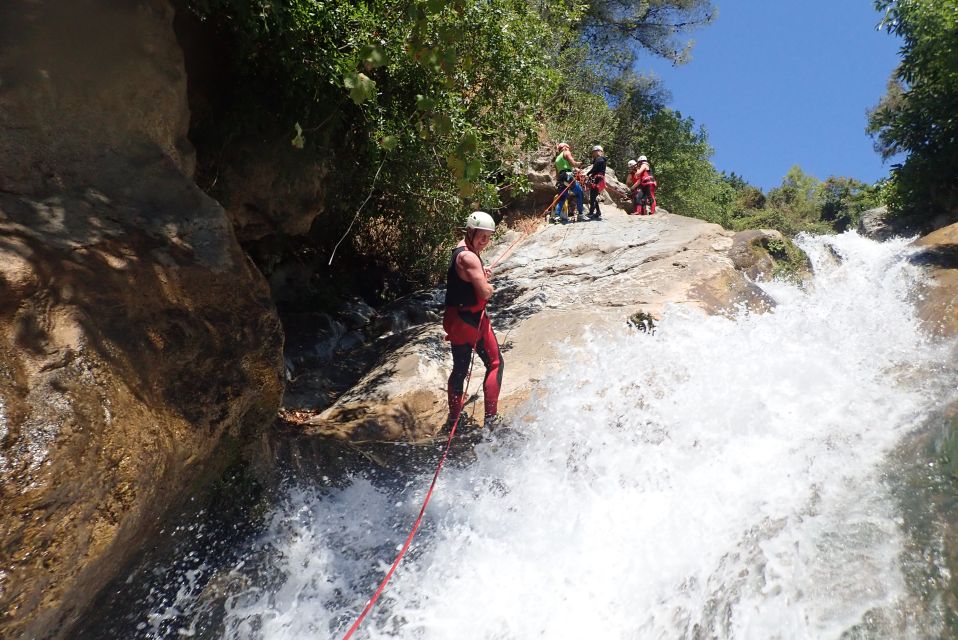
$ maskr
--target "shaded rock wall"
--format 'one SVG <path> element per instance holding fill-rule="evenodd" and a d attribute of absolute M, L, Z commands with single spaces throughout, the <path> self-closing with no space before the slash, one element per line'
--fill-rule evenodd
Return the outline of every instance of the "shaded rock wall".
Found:
<path fill-rule="evenodd" d="M 302 150 L 292 146 L 294 121 L 275 115 L 288 112 L 279 81 L 253 76 L 239 53 L 244 45 L 235 41 L 234 25 L 212 18 L 201 20 L 186 6 L 186 0 L 172 0 L 177 9 L 173 27 L 182 50 L 187 79 L 187 97 L 190 109 L 190 139 L 196 147 L 196 183 L 219 202 L 226 211 L 240 243 L 269 280 L 274 301 L 286 307 L 308 299 L 316 287 L 317 274 L 329 271 L 315 252 L 329 244 L 326 229 L 314 226 L 329 204 L 336 205 L 356 164 L 350 149 L 349 129 L 342 131 L 338 102 L 319 100 L 311 122 L 303 121 L 310 144 Z M 346 162 L 338 159 L 340 153 L 346 157 Z"/>
<path fill-rule="evenodd" d="M 0 631 L 3 638 L 66 638 L 72 622 L 149 536 L 163 514 L 217 467 L 225 442 L 240 442 L 273 417 L 282 393 L 282 333 L 265 282 L 240 249 L 225 211 L 193 184 L 194 156 L 186 136 L 189 117 L 182 57 L 172 31 L 173 9 L 163 0 L 45 2 L 14 0 L 0 4 L 0 271 Z"/>

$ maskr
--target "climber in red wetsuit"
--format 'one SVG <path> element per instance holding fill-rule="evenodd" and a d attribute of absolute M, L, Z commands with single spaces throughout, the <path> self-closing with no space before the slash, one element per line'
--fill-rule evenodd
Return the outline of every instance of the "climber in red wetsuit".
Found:
<path fill-rule="evenodd" d="M 649 207 L 648 215 L 655 214 L 656 207 L 655 192 L 657 184 L 652 174 L 650 165 L 646 156 L 643 155 L 638 157 L 638 165 L 636 169 L 636 174 L 638 182 L 638 186 L 641 191 L 640 197 L 637 202 L 635 214 L 645 214 L 645 204 Z"/>
<path fill-rule="evenodd" d="M 447 386 L 450 427 L 459 417 L 462 410 L 465 379 L 469 371 L 473 348 L 482 360 L 486 370 L 483 387 L 485 414 L 484 426 L 494 428 L 502 422 L 496 410 L 503 374 L 503 359 L 485 307 L 493 292 L 489 279 L 491 271 L 483 266 L 479 255 L 490 243 L 496 224 L 488 213 L 477 211 L 467 217 L 465 236 L 453 251 L 448 269 L 443 327 L 451 344 L 453 359 L 453 368 Z"/>

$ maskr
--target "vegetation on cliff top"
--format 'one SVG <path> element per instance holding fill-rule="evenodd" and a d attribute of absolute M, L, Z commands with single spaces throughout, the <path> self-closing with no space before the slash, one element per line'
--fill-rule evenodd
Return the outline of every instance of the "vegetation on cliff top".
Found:
<path fill-rule="evenodd" d="M 202 164 L 215 165 L 218 155 L 202 151 L 224 146 L 238 128 L 289 142 L 307 159 L 320 159 L 332 168 L 319 231 L 313 237 L 318 257 L 327 258 L 340 237 L 347 236 L 338 256 L 391 273 L 392 290 L 377 292 L 384 298 L 430 282 L 440 273 L 464 212 L 472 208 L 501 209 L 504 194 L 524 190 L 525 161 L 545 144 L 567 139 L 583 161 L 592 144 L 604 144 L 612 167 L 623 173 L 627 158 L 648 154 L 660 185 L 661 204 L 672 211 L 713 221 L 731 228 L 770 227 L 786 232 L 840 230 L 854 225 L 861 210 L 877 205 L 890 192 L 897 201 L 941 198 L 943 189 L 931 190 L 926 176 L 954 176 L 954 130 L 941 127 L 954 113 L 954 61 L 928 43 L 955 35 L 954 17 L 928 0 L 879 1 L 888 29 L 906 37 L 906 54 L 895 90 L 872 115 L 872 125 L 889 153 L 906 149 L 912 154 L 890 188 L 833 176 L 822 182 L 795 168 L 768 194 L 714 168 L 706 132 L 687 116 L 667 108 L 668 92 L 656 82 L 630 72 L 639 51 L 681 62 L 688 56 L 689 44 L 681 34 L 714 19 L 710 0 L 664 0 L 647 4 L 626 0 L 287 0 L 184 0 L 188 8 L 227 41 L 234 88 L 222 111 L 195 131 Z M 951 148 L 940 141 L 942 131 L 951 131 Z M 927 103 L 944 95 L 951 102 Z M 200 167 L 215 176 L 216 167 Z M 944 161 L 939 151 L 952 150 Z"/>
<path fill-rule="evenodd" d="M 234 87 L 221 112 L 194 131 L 202 162 L 215 163 L 218 155 L 202 151 L 224 146 L 237 129 L 286 138 L 308 159 L 320 157 L 336 168 L 324 206 L 322 232 L 313 239 L 327 256 L 338 238 L 351 229 L 338 255 L 363 261 L 367 256 L 399 276 L 395 289 L 419 286 L 441 273 L 445 252 L 465 211 L 475 207 L 496 211 L 502 206 L 502 194 L 524 190 L 524 162 L 543 144 L 568 136 L 580 152 L 599 138 L 612 151 L 614 132 L 629 145 L 613 157 L 623 159 L 645 141 L 626 132 L 658 132 L 662 149 L 658 164 L 676 202 L 693 201 L 694 191 L 679 188 L 690 172 L 669 169 L 682 152 L 718 186 L 721 182 L 708 162 L 709 149 L 692 122 L 666 109 L 656 90 L 627 74 L 638 49 L 681 61 L 689 48 L 680 34 L 712 19 L 710 0 L 669 0 L 640 4 L 625 0 L 368 0 L 292 1 L 186 0 L 186 6 L 227 42 Z M 205 167 L 207 175 L 216 175 L 215 167 Z"/>
<path fill-rule="evenodd" d="M 893 171 L 890 205 L 899 212 L 932 215 L 940 211 L 958 212 L 958 0 L 878 0 L 875 7 L 884 13 L 882 28 L 902 38 L 902 61 L 889 82 L 888 92 L 869 116 L 869 130 L 877 139 L 876 146 L 887 159 L 901 153 L 907 153 L 905 161 Z"/>

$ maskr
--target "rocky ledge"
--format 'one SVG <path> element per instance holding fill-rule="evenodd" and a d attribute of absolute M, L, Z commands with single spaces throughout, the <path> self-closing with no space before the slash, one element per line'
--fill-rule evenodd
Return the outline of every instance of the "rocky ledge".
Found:
<path fill-rule="evenodd" d="M 931 333 L 944 336 L 958 336 L 958 222 L 926 235 L 915 242 L 920 251 L 912 257 L 912 262 L 923 266 L 927 269 L 928 277 L 916 301 L 919 317 Z"/>
<path fill-rule="evenodd" d="M 730 232 L 714 224 L 660 211 L 654 216 L 631 216 L 611 202 L 604 203 L 602 219 L 559 225 L 541 224 L 528 235 L 509 230 L 485 253 L 489 263 L 509 252 L 494 268 L 495 293 L 488 310 L 502 348 L 506 367 L 499 409 L 506 414 L 531 393 L 540 379 L 558 363 L 557 342 L 582 340 L 586 325 L 593 332 L 617 332 L 643 329 L 669 305 L 690 306 L 709 314 L 729 312 L 743 305 L 756 312 L 764 312 L 775 304 L 752 280 L 769 276 L 782 265 L 772 249 L 787 242 L 775 231 Z M 296 420 L 295 433 L 301 437 L 328 436 L 353 442 L 416 441 L 430 438 L 442 427 L 447 413 L 445 387 L 452 361 L 439 319 L 443 289 L 431 292 L 420 304 L 435 311 L 431 320 L 406 330 L 403 344 L 387 351 L 369 373 L 325 410 Z M 481 394 L 476 408 L 467 411 L 482 416 Z M 482 375 L 473 377 L 473 389 Z"/>

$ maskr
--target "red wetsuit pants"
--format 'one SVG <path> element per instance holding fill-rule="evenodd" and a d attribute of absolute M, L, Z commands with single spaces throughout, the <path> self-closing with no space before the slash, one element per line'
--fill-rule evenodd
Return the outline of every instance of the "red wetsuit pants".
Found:
<path fill-rule="evenodd" d="M 453 369 L 448 380 L 447 391 L 450 414 L 457 415 L 463 403 L 464 383 L 469 371 L 473 347 L 485 366 L 486 372 L 483 385 L 485 416 L 496 414 L 503 373 L 503 361 L 498 343 L 487 314 L 483 310 L 471 311 L 454 307 L 446 307 L 443 322 L 443 327 L 451 344 L 453 359 Z"/>
<path fill-rule="evenodd" d="M 656 209 L 655 191 L 657 184 L 653 181 L 644 181 L 638 185 L 637 184 L 634 194 L 635 213 L 639 214 L 643 213 L 643 205 L 649 205 L 649 214 L 654 214 Z"/>

